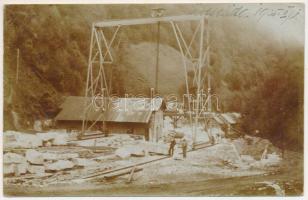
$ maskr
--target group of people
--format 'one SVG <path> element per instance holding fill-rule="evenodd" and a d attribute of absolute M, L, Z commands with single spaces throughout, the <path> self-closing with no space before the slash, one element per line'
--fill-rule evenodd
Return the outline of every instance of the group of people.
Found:
<path fill-rule="evenodd" d="M 182 150 L 183 158 L 186 158 L 187 154 L 187 142 L 185 138 L 183 138 L 180 143 Z M 174 152 L 174 149 L 176 145 L 176 141 L 174 136 L 171 140 L 169 147 L 169 152 L 168 150 L 169 156 L 173 156 Z"/>

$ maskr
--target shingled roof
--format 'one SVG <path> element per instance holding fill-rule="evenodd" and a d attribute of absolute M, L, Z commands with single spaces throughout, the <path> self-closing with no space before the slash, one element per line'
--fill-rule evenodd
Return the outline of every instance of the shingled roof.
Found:
<path fill-rule="evenodd" d="M 216 121 L 220 124 L 232 124 L 230 125 L 234 124 L 238 123 L 238 122 L 241 117 L 242 116 L 238 113 L 221 113 L 215 116 L 214 117 Z"/>
<path fill-rule="evenodd" d="M 106 105 L 105 110 L 98 108 L 102 103 L 102 98 L 93 99 L 88 97 L 68 96 L 65 100 L 61 106 L 61 110 L 55 118 L 56 121 L 82 121 L 84 116 L 84 109 L 87 104 L 89 106 L 86 113 L 86 119 L 90 121 L 95 121 L 120 122 L 148 123 L 152 112 L 161 109 L 163 102 L 163 98 L 111 98 L 105 99 L 105 103 Z"/>

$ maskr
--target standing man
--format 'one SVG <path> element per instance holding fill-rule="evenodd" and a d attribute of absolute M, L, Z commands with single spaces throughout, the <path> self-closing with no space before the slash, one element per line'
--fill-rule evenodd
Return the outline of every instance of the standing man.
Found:
<path fill-rule="evenodd" d="M 174 152 L 174 148 L 176 144 L 175 138 L 173 137 L 170 143 L 169 149 L 168 153 L 169 151 L 169 156 L 173 156 Z"/>
<path fill-rule="evenodd" d="M 182 141 L 181 145 L 182 147 L 183 157 L 185 160 L 187 153 L 187 140 L 186 142 L 185 137 Z"/>

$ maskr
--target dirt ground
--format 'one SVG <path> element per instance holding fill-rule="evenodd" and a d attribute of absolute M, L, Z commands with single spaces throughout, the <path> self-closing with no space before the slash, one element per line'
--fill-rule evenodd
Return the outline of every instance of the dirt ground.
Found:
<path fill-rule="evenodd" d="M 298 153 L 292 152 L 287 152 L 284 158 L 290 162 L 283 162 L 281 166 L 273 170 L 262 171 L 255 171 L 235 170 L 225 169 L 222 173 L 221 169 L 214 173 L 212 169 L 207 172 L 204 170 L 188 170 L 189 163 L 193 166 L 189 159 L 185 160 L 181 160 L 167 159 L 162 162 L 149 165 L 142 172 L 135 174 L 133 182 L 127 184 L 127 176 L 120 177 L 108 182 L 99 178 L 91 181 L 71 184 L 61 184 L 51 185 L 47 187 L 40 187 L 26 186 L 21 188 L 17 185 L 10 186 L 4 185 L 4 192 L 6 196 L 265 196 L 276 196 L 280 193 L 273 187 L 269 186 L 268 182 L 274 184 L 283 190 L 285 196 L 298 196 L 303 194 L 303 163 L 302 158 Z M 173 171 L 168 174 L 164 173 L 164 166 L 169 167 L 173 165 Z M 193 158 L 194 154 L 202 155 L 199 150 L 188 155 Z M 153 169 L 162 169 L 152 173 L 148 174 Z"/>
<path fill-rule="evenodd" d="M 303 153 L 286 151 L 283 156 L 281 150 L 265 139 L 246 135 L 235 139 L 223 138 L 216 144 L 208 143 L 204 146 L 193 151 L 189 148 L 188 158 L 183 158 L 181 146 L 181 142 L 177 141 L 174 156 L 170 157 L 166 155 L 169 147 L 168 143 L 162 143 L 152 144 L 131 136 L 117 134 L 104 138 L 81 140 L 71 140 L 61 144 L 56 143 L 56 139 L 52 140 L 54 144 L 42 147 L 38 142 L 34 143 L 36 137 L 17 133 L 13 133 L 19 135 L 19 140 L 5 143 L 7 146 L 6 151 L 12 154 L 6 154 L 8 164 L 13 166 L 15 162 L 19 163 L 18 158 L 28 159 L 32 167 L 38 167 L 33 158 L 39 159 L 42 154 L 43 164 L 39 163 L 41 167 L 47 167 L 43 174 L 51 176 L 42 177 L 35 175 L 31 171 L 17 175 L 5 176 L 4 181 L 4 195 L 9 196 L 247 196 L 251 195 L 268 196 L 280 196 L 301 195 L 303 191 Z M 139 171 L 132 175 L 128 174 L 120 176 L 112 176 L 108 179 L 101 174 L 110 171 L 121 170 L 126 167 L 132 167 L 138 165 Z M 60 161 L 75 165 L 73 166 L 59 169 L 55 172 L 50 172 L 48 167 Z M 19 149 L 21 145 L 28 145 L 24 148 L 36 149 L 37 157 L 24 158 L 25 152 Z M 39 135 L 44 139 L 57 136 L 49 133 Z M 189 143 L 189 131 L 185 131 Z M 66 141 L 60 137 L 59 142 Z M 24 141 L 28 138 L 28 142 Z"/>

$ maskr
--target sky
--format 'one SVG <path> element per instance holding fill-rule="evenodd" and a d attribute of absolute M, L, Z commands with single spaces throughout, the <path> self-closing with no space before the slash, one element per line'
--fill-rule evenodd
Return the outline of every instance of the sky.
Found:
<path fill-rule="evenodd" d="M 206 6 L 206 8 L 202 7 L 199 8 L 199 12 L 203 13 L 208 16 L 213 18 L 217 17 L 218 18 L 227 17 L 238 18 L 238 20 L 243 20 L 247 21 L 251 23 L 256 23 L 258 26 L 268 30 L 268 32 L 273 34 L 273 36 L 282 40 L 299 43 L 299 44 L 304 45 L 305 15 L 305 8 L 304 4 L 283 3 L 265 4 L 238 4 L 218 4 Z"/>

